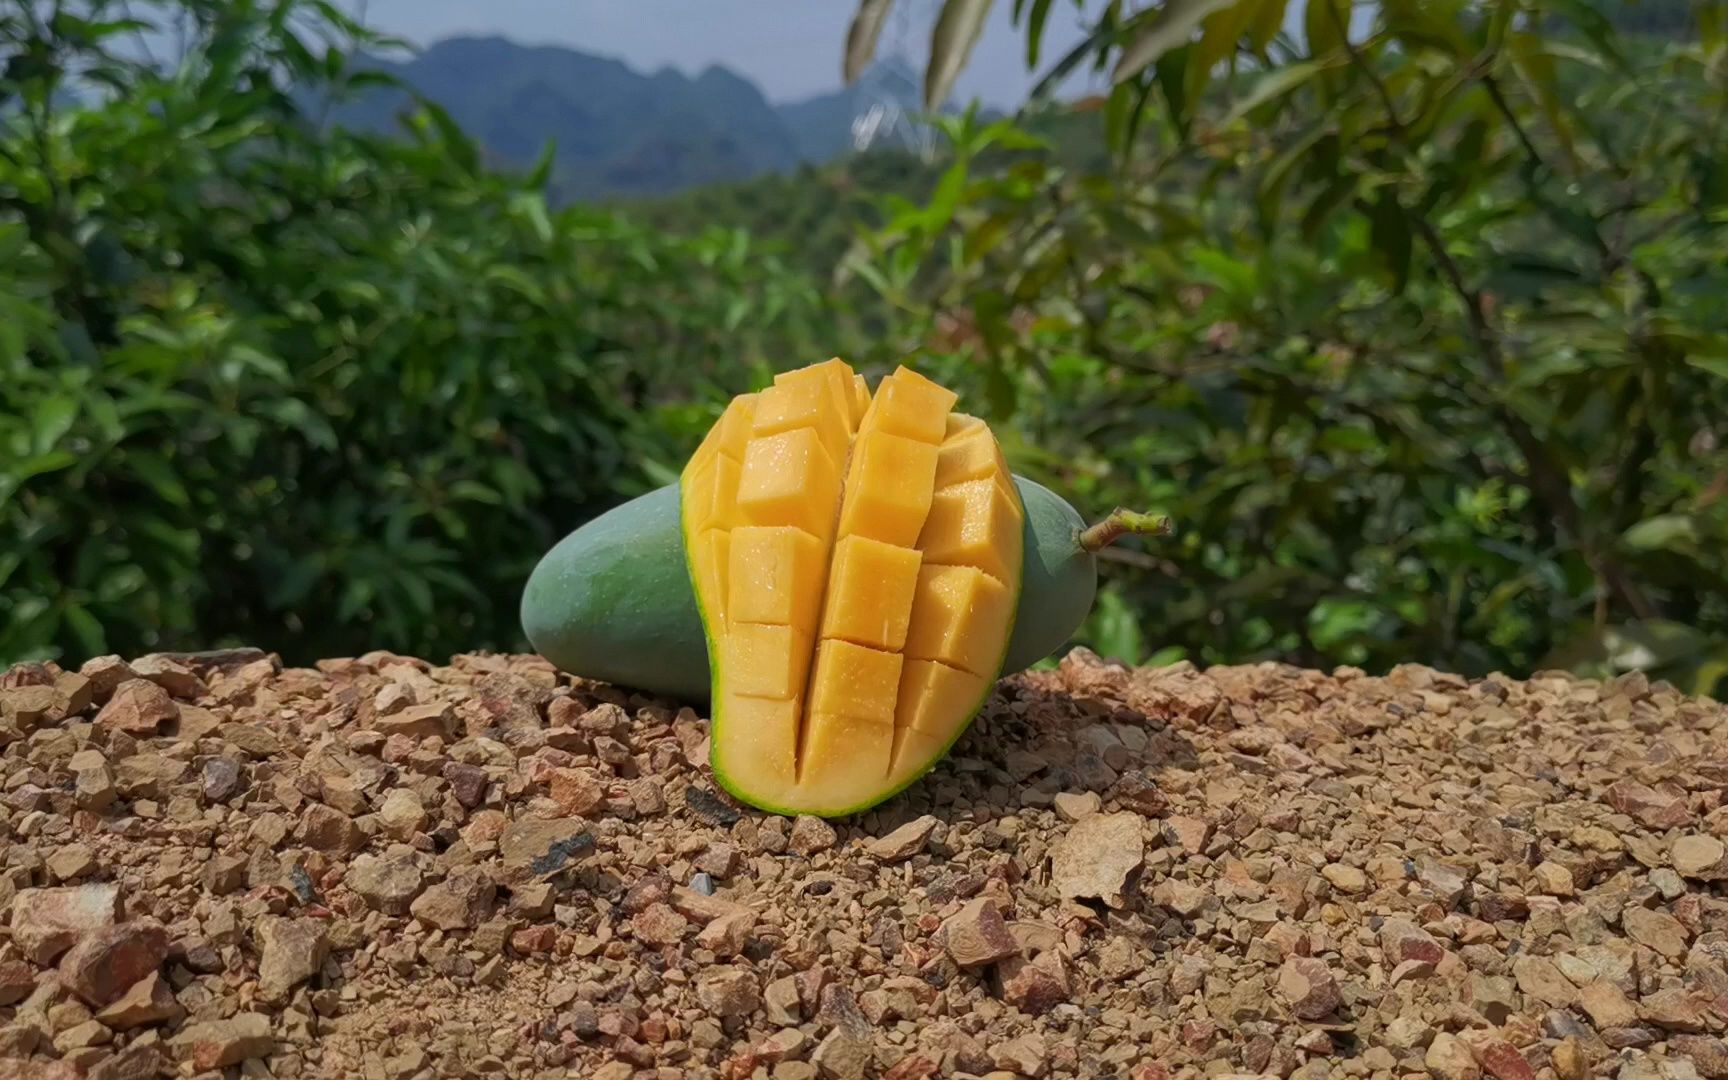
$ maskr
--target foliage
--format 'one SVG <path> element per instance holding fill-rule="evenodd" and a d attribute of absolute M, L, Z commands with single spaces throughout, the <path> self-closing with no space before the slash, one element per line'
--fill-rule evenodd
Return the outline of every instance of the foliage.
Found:
<path fill-rule="evenodd" d="M 852 261 L 906 317 L 902 348 L 932 347 L 1016 433 L 1015 462 L 1095 509 L 1123 502 L 1173 514 L 1180 535 L 1113 569 L 1091 635 L 1109 648 L 1227 662 L 1259 657 L 1384 667 L 1409 659 L 1470 672 L 1560 664 L 1601 672 L 1640 666 L 1708 692 L 1728 667 L 1728 307 L 1728 156 L 1723 125 L 1728 23 L 1719 4 L 1699 4 L 1697 34 L 1664 42 L 1624 36 L 1585 2 L 1383 3 L 1359 11 L 1335 0 L 1171 1 L 1132 12 L 1117 2 L 1092 6 L 1096 32 L 1054 69 L 1093 65 L 1116 81 L 1101 110 L 1117 166 L 1091 173 L 1029 151 L 1007 168 L 977 168 L 981 149 L 1023 137 L 1009 124 L 950 123 L 956 158 L 927 201 L 901 209 Z M 1034 48 L 1050 4 L 1015 5 Z"/>
<path fill-rule="evenodd" d="M 323 131 L 300 109 L 301 90 L 348 87 L 344 58 L 355 47 L 388 48 L 324 2 L 183 0 L 142 10 L 185 33 L 185 54 L 168 67 L 140 58 L 124 3 L 46 12 L 30 4 L 0 9 L 0 534 L 0 660 L 248 642 L 282 649 L 294 661 L 382 647 L 428 654 L 516 643 L 519 587 L 540 552 L 589 513 L 663 481 L 711 410 L 712 387 L 737 385 L 796 352 L 815 358 L 815 290 L 731 230 L 672 240 L 593 209 L 549 210 L 542 169 L 515 178 L 486 171 L 477 149 L 438 108 L 423 107 L 395 139 Z"/>

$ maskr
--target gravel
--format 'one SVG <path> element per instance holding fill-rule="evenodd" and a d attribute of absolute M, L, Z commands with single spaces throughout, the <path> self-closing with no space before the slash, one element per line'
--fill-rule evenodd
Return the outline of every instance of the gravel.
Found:
<path fill-rule="evenodd" d="M 560 675 L 536 657 L 469 654 L 441 666 L 382 652 L 290 669 L 256 649 L 90 661 L 77 672 L 23 664 L 0 676 L 0 1077 L 268 1076 L 425 1080 L 447 1077 L 782 1080 L 962 1076 L 1158 1079 L 1236 1076 L 1472 1080 L 1728 1080 L 1728 709 L 1631 675 L 1605 684 L 1551 674 L 1472 681 L 1408 665 L 1380 677 L 1275 666 L 1129 669 L 1076 649 L 1056 669 L 1007 678 L 946 763 L 889 804 L 845 822 L 775 818 L 727 799 L 706 769 L 706 723 L 697 711 Z"/>

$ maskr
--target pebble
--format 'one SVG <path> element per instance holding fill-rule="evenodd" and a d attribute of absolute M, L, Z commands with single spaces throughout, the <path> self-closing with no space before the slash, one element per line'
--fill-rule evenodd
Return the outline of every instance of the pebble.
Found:
<path fill-rule="evenodd" d="M 865 848 L 872 857 L 884 862 L 898 862 L 909 858 L 923 851 L 940 821 L 933 815 L 923 815 L 898 827 L 887 835 L 871 840 Z"/>

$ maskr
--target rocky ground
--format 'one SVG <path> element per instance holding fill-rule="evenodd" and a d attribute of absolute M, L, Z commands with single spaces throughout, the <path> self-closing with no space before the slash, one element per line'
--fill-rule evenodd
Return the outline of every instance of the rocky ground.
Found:
<path fill-rule="evenodd" d="M 1472 682 L 1410 666 L 1380 678 L 1270 666 L 1128 671 L 1078 650 L 1057 670 L 1008 679 L 948 763 L 880 811 L 837 825 L 762 815 L 718 795 L 706 770 L 705 722 L 694 712 L 561 677 L 536 657 L 458 656 L 446 668 L 383 653 L 292 670 L 247 651 L 12 668 L 1 688 L 0 1078 L 203 1076 L 415 1080 L 436 1077 L 755 1078 L 1264 1076 L 1728 1080 L 1728 710 L 1631 676 L 1606 685 L 1556 677 Z"/>

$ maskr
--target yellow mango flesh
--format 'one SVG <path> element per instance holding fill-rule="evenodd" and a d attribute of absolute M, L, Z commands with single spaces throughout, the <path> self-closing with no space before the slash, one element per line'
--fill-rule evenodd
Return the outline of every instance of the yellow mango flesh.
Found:
<path fill-rule="evenodd" d="M 1020 587 L 1024 509 L 995 438 L 981 421 L 952 412 L 957 395 L 904 366 L 880 382 L 874 394 L 848 365 L 836 359 L 779 375 L 770 388 L 734 400 L 692 457 L 681 477 L 683 528 L 691 577 L 706 627 L 713 678 L 712 758 L 718 780 L 743 801 L 773 811 L 837 816 L 875 805 L 933 766 L 980 708 L 1005 656 Z"/>

